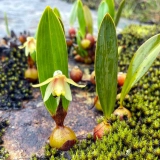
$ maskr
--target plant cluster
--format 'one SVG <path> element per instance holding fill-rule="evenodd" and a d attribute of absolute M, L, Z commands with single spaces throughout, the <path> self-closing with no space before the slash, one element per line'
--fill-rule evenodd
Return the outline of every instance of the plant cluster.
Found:
<path fill-rule="evenodd" d="M 6 160 L 9 156 L 8 150 L 7 152 L 3 146 L 2 147 L 3 143 L 2 136 L 4 135 L 5 131 L 5 129 L 9 124 L 8 120 L 2 120 L 0 123 L 0 146 L 1 144 L 0 149 L 0 159 Z"/>
<path fill-rule="evenodd" d="M 160 4 L 158 0 L 150 0 L 146 1 L 142 0 L 129 0 L 131 1 L 126 1 L 126 3 L 124 9 L 122 13 L 122 17 L 123 16 L 127 18 L 134 19 L 138 20 L 142 22 L 155 23 L 159 23 L 159 17 L 160 19 L 158 12 L 159 14 L 159 8 Z M 83 3 L 88 6 L 88 7 L 92 9 L 96 9 L 99 7 L 96 7 L 100 4 L 101 0 L 83 0 Z M 119 5 L 121 0 L 115 0 L 116 8 Z M 73 0 L 67 0 L 65 1 L 73 3 L 75 1 Z"/>
<path fill-rule="evenodd" d="M 59 159 L 86 160 L 99 160 L 104 159 L 108 160 L 113 159 L 117 160 L 120 159 L 132 160 L 137 159 L 145 159 L 150 160 L 155 159 L 155 160 L 160 158 L 160 113 L 160 98 L 159 100 L 160 94 L 159 90 L 160 86 L 158 80 L 160 76 L 160 61 L 159 63 L 160 58 L 158 57 L 154 62 L 147 73 L 142 78 L 131 90 L 124 100 L 124 106 L 129 109 L 132 113 L 132 117 L 130 119 L 126 118 L 125 121 L 120 121 L 119 118 L 114 115 L 111 116 L 108 121 L 112 126 L 110 133 L 107 133 L 102 139 L 94 141 L 92 135 L 89 133 L 85 139 L 76 143 L 73 148 L 66 152 L 60 152 L 46 144 L 45 149 L 45 158 L 49 160 Z M 119 44 L 124 46 L 123 50 L 119 57 L 119 71 L 126 71 L 128 67 L 128 63 L 133 55 L 138 46 L 139 46 L 147 39 L 153 35 L 159 32 L 156 26 L 151 27 L 147 26 L 130 26 L 122 32 L 122 34 L 118 35 L 119 39 Z M 117 97 L 115 108 L 119 107 L 119 98 Z M 33 160 L 39 159 L 38 157 L 34 156 L 32 158 Z M 103 122 L 103 118 L 98 121 L 99 123 Z M 118 88 L 118 94 L 121 90 L 121 87 Z M 124 59 L 129 55 L 127 61 Z M 123 62 L 123 65 L 120 64 Z M 133 46 L 134 50 L 132 48 Z"/>
<path fill-rule="evenodd" d="M 0 108 L 4 110 L 9 109 L 19 109 L 23 106 L 21 104 L 23 99 L 24 100 L 31 99 L 32 97 L 31 85 L 28 82 L 24 77 L 25 70 L 27 69 L 27 59 L 23 51 L 18 49 L 18 45 L 21 44 L 14 38 L 10 38 L 12 39 L 6 40 L 11 43 L 11 46 L 9 47 L 4 45 L 0 46 L 0 91 L 1 89 L 0 96 Z"/>
<path fill-rule="evenodd" d="M 93 23 L 92 14 L 90 10 L 87 6 L 83 4 L 81 0 L 76 0 L 73 5 L 71 12 L 70 19 L 70 25 L 72 26 L 69 30 L 69 36 L 67 39 L 67 43 L 69 52 L 71 51 L 72 54 L 77 62 L 81 62 L 84 63 L 89 64 L 93 63 L 95 59 L 96 39 L 93 35 L 93 25 L 96 25 L 94 24 Z M 113 0 L 102 0 L 98 7 L 97 18 L 98 30 L 104 17 L 108 12 L 114 21 L 116 27 L 118 25 L 119 21 L 125 2 L 125 0 L 122 0 L 118 8 L 117 13 L 115 9 L 115 4 Z M 79 24 L 77 31 L 73 28 L 73 26 L 76 20 L 78 20 L 78 26 Z"/>

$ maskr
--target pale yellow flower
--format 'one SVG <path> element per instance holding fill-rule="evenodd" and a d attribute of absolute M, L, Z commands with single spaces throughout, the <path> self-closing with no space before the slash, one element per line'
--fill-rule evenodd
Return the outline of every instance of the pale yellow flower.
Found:
<path fill-rule="evenodd" d="M 85 87 L 85 85 L 79 85 L 72 80 L 68 78 L 64 75 L 62 73 L 60 70 L 56 70 L 58 71 L 55 71 L 53 77 L 48 79 L 45 81 L 39 84 L 35 85 L 32 86 L 34 87 L 38 87 L 48 84 L 48 87 L 47 85 L 44 97 L 44 102 L 48 100 L 51 94 L 54 96 L 59 97 L 62 95 L 63 96 L 67 99 L 67 100 L 72 101 L 72 97 L 70 88 L 69 84 L 71 84 L 78 87 Z"/>
<path fill-rule="evenodd" d="M 30 54 L 31 54 L 36 51 L 36 39 L 33 38 L 35 37 L 27 37 L 27 41 L 22 45 L 24 46 L 19 46 L 19 49 L 21 49 L 25 48 L 25 55 L 28 56 L 30 52 Z"/>

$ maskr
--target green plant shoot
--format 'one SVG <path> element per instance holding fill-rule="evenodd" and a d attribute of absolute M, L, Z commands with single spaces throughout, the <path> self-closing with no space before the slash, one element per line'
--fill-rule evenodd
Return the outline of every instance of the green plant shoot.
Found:
<path fill-rule="evenodd" d="M 96 51 L 95 67 L 96 83 L 96 87 L 99 99 L 105 118 L 109 118 L 114 109 L 115 101 L 116 101 L 117 87 L 117 80 L 118 60 L 118 50 L 116 34 L 115 26 L 113 20 L 109 14 L 107 14 L 104 18 L 100 27 L 98 35 Z"/>
<path fill-rule="evenodd" d="M 122 0 L 118 9 L 117 13 L 116 13 L 114 1 L 112 0 L 102 0 L 98 8 L 98 20 L 97 18 L 98 22 L 98 28 L 99 28 L 104 16 L 108 13 L 108 15 L 109 13 L 114 20 L 115 24 L 115 26 L 117 26 L 123 9 L 124 8 L 125 0 Z"/>
<path fill-rule="evenodd" d="M 61 19 L 61 15 L 59 10 L 55 7 L 54 9 L 53 7 L 53 11 L 58 18 Z"/>
<path fill-rule="evenodd" d="M 86 24 L 84 11 L 82 2 L 80 1 L 82 0 L 78 0 L 78 2 L 77 14 L 79 25 L 79 29 L 83 37 L 85 36 L 86 30 Z"/>
<path fill-rule="evenodd" d="M 83 6 L 85 18 L 86 25 L 87 33 L 89 33 L 93 34 L 93 22 L 92 15 L 90 10 L 87 6 Z"/>
<path fill-rule="evenodd" d="M 159 34 L 152 37 L 140 46 L 140 47 L 134 55 L 129 66 L 129 67 L 126 78 L 125 82 L 122 89 L 120 100 L 120 105 L 123 106 L 123 101 L 125 97 L 130 90 L 134 85 L 134 84 L 138 82 L 141 78 L 148 70 L 158 55 L 159 55 L 160 51 L 160 34 Z"/>
<path fill-rule="evenodd" d="M 6 29 L 6 31 L 9 37 L 10 37 L 10 33 L 8 25 L 8 18 L 6 13 L 4 13 L 4 17 Z"/>
<path fill-rule="evenodd" d="M 83 4 L 81 0 L 76 0 L 73 5 L 71 12 L 70 19 L 70 25 L 73 26 L 73 25 L 76 21 L 76 19 L 78 19 L 79 29 L 80 33 L 81 31 L 82 37 L 83 38 L 84 38 L 86 34 L 86 32 L 89 33 L 91 33 L 92 35 L 93 31 L 93 21 L 92 16 L 90 10 L 87 6 L 83 6 Z"/>

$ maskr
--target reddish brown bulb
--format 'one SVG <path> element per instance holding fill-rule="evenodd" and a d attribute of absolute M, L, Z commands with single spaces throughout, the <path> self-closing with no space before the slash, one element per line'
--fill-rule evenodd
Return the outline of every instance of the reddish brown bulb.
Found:
<path fill-rule="evenodd" d="M 78 55 L 75 55 L 74 59 L 78 62 L 84 62 L 84 58 L 77 54 Z"/>
<path fill-rule="evenodd" d="M 94 70 L 91 74 L 91 75 L 90 79 L 91 83 L 95 85 L 96 84 L 95 79 L 95 72 Z"/>
<path fill-rule="evenodd" d="M 86 40 L 87 38 L 90 42 L 90 45 L 93 46 L 95 42 L 95 40 L 93 36 L 93 34 L 92 36 L 89 32 L 86 36 Z"/>
<path fill-rule="evenodd" d="M 70 29 L 69 27 L 69 35 L 72 39 L 73 38 L 76 36 L 76 32 L 75 28 L 71 27 Z"/>
<path fill-rule="evenodd" d="M 70 71 L 70 77 L 73 81 L 77 82 L 81 81 L 83 74 L 83 72 L 78 68 L 80 67 L 76 66 Z"/>
<path fill-rule="evenodd" d="M 111 125 L 108 123 L 104 121 L 100 123 L 94 128 L 94 134 L 93 132 L 94 140 L 99 139 L 101 139 L 104 135 L 104 134 L 109 132 L 111 129 Z"/>
<path fill-rule="evenodd" d="M 26 36 L 22 34 L 20 34 L 19 38 L 18 38 L 21 43 L 24 44 L 22 43 L 26 42 Z"/>
<path fill-rule="evenodd" d="M 124 83 L 126 78 L 126 73 L 120 72 L 118 74 L 118 84 L 119 86 L 123 86 Z"/>

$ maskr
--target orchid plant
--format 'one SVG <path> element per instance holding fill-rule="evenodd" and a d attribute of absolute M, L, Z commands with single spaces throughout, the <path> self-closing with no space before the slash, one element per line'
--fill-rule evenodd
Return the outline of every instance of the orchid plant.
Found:
<path fill-rule="evenodd" d="M 40 87 L 44 103 L 46 108 L 55 122 L 56 126 L 51 135 L 49 139 L 51 146 L 61 150 L 67 150 L 74 145 L 76 141 L 76 137 L 74 132 L 68 127 L 64 126 L 63 122 L 66 116 L 69 104 L 72 99 L 71 90 L 69 84 L 74 85 L 78 87 L 85 87 L 85 85 L 78 85 L 72 80 L 68 78 L 68 56 L 66 42 L 64 34 L 63 26 L 61 21 L 57 15 L 57 13 L 48 6 L 43 13 L 38 28 L 37 34 L 36 53 L 37 71 L 38 69 L 39 81 L 40 83 L 36 85 L 33 85 L 33 87 Z"/>
<path fill-rule="evenodd" d="M 160 34 L 156 35 L 152 37 L 143 44 L 142 44 L 134 55 L 130 63 L 129 67 L 124 84 L 121 91 L 120 100 L 120 105 L 114 112 L 115 103 L 117 94 L 117 81 L 118 59 L 118 52 L 117 39 L 114 21 L 110 15 L 106 14 L 102 22 L 100 27 L 97 41 L 96 52 L 95 70 L 96 80 L 96 88 L 100 104 L 102 108 L 104 114 L 105 120 L 97 126 L 95 127 L 94 131 L 94 135 L 95 139 L 98 138 L 102 138 L 105 131 L 109 131 L 111 127 L 108 121 L 113 111 L 115 115 L 118 115 L 122 120 L 125 114 L 129 119 L 131 117 L 131 113 L 123 106 L 123 102 L 125 97 L 134 85 L 134 84 L 138 82 L 147 71 L 154 61 L 159 54 L 160 48 Z"/>
<path fill-rule="evenodd" d="M 22 46 L 19 46 L 19 49 L 24 49 L 25 47 L 25 54 L 27 57 L 28 68 L 25 72 L 24 75 L 27 80 L 31 82 L 36 82 L 38 78 L 38 75 L 37 70 L 35 66 L 35 62 L 36 58 L 35 59 L 36 53 L 36 39 L 33 37 L 27 37 L 26 42 L 24 42 Z"/>
<path fill-rule="evenodd" d="M 24 46 L 19 46 L 19 49 L 21 49 L 25 48 L 25 54 L 28 58 L 29 54 L 33 54 L 36 50 L 36 39 L 33 37 L 27 37 L 27 41 L 22 45 Z"/>

